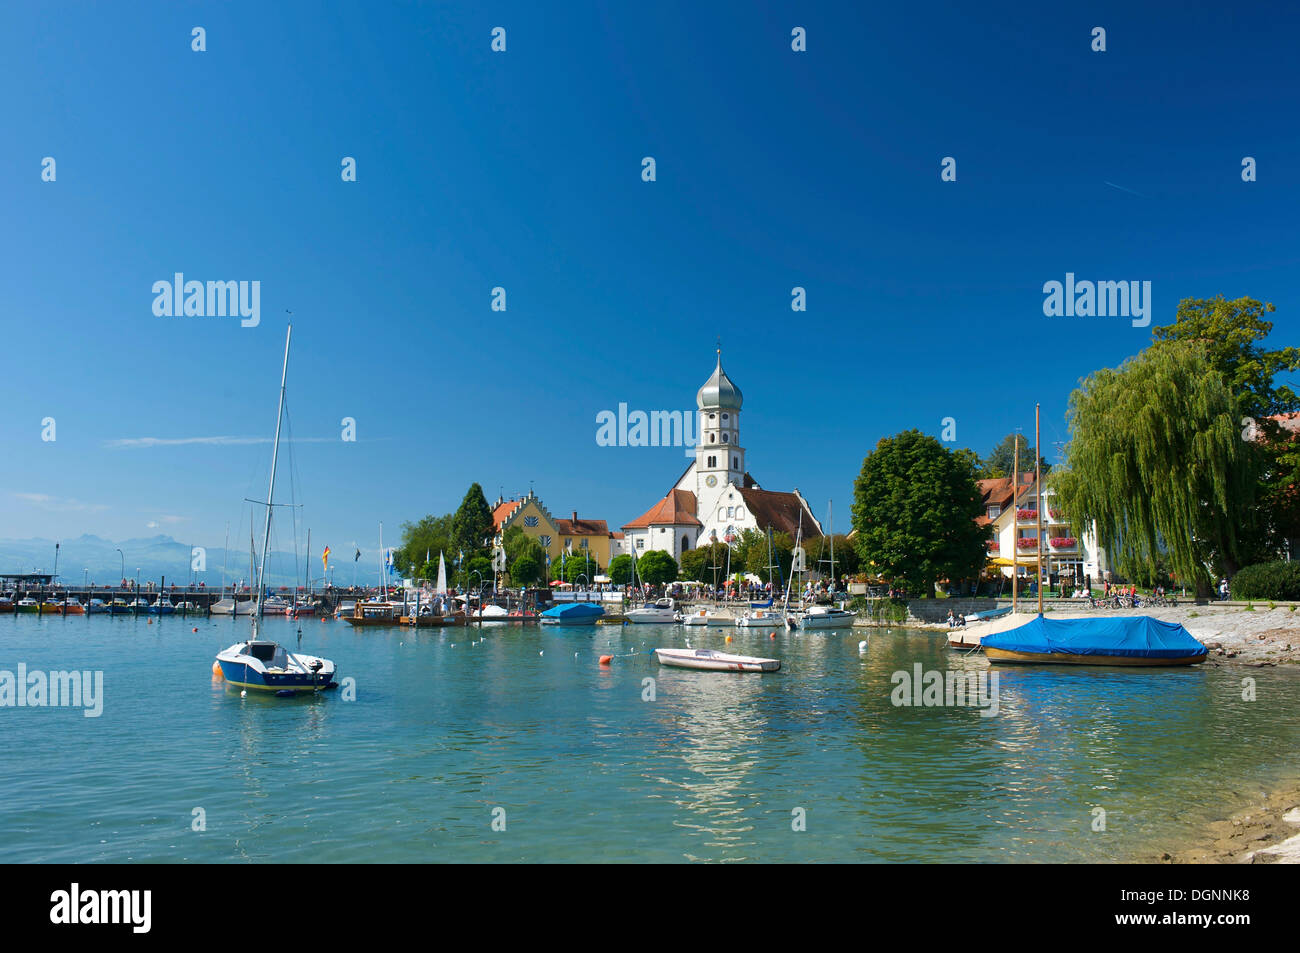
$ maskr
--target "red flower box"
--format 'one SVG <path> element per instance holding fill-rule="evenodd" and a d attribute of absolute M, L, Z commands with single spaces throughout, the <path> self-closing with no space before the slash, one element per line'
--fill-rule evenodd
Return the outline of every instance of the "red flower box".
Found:
<path fill-rule="evenodd" d="M 1054 548 L 1065 548 L 1074 547 L 1078 541 L 1073 537 L 1056 537 L 1049 540 L 1049 545 Z"/>
<path fill-rule="evenodd" d="M 1017 519 L 1024 520 L 1036 520 L 1038 516 L 1038 511 L 1035 509 L 1017 509 Z"/>
<path fill-rule="evenodd" d="M 1017 548 L 1023 550 L 1036 549 L 1038 545 L 1037 539 L 1031 538 L 1022 538 L 1017 540 Z"/>

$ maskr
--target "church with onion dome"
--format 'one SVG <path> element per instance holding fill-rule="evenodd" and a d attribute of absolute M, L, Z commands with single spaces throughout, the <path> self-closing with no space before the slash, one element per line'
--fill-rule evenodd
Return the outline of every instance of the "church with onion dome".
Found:
<path fill-rule="evenodd" d="M 715 370 L 696 394 L 697 416 L 695 458 L 663 498 L 635 520 L 623 526 L 623 550 L 639 555 L 658 549 L 679 558 L 684 551 L 714 542 L 733 542 L 747 529 L 788 533 L 793 540 L 801 524 L 804 539 L 822 536 L 822 527 L 797 489 L 790 492 L 763 489 L 747 470 L 746 451 L 741 440 L 740 421 L 743 399 L 741 390 L 724 372 L 719 348 Z"/>

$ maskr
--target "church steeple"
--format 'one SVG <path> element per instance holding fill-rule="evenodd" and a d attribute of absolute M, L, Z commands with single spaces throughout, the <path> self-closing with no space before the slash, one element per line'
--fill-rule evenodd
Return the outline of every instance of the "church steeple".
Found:
<path fill-rule="evenodd" d="M 744 399 L 740 390 L 723 371 L 719 346 L 715 371 L 697 393 L 698 418 L 696 456 L 696 492 L 702 512 L 710 509 L 722 489 L 730 482 L 742 484 L 745 470 L 744 451 L 739 442 L 739 413 Z"/>
<path fill-rule="evenodd" d="M 741 409 L 743 396 L 740 390 L 727 376 L 721 365 L 721 347 L 717 351 L 717 364 L 714 372 L 697 393 L 697 406 L 699 410 L 718 409 L 725 408 L 738 411 Z"/>

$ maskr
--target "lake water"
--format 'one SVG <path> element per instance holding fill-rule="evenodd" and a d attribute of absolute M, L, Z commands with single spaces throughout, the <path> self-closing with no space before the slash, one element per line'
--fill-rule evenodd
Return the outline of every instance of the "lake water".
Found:
<path fill-rule="evenodd" d="M 94 862 L 747 861 L 1089 861 L 1129 859 L 1182 843 L 1197 824 L 1222 816 L 1235 799 L 1300 773 L 1300 674 L 1293 669 L 1208 667 L 1156 671 L 1000 666 L 999 714 L 989 718 L 970 707 L 894 707 L 892 673 L 914 668 L 989 670 L 986 662 L 949 653 L 940 635 L 898 629 L 796 634 L 763 630 L 711 630 L 658 626 L 576 628 L 492 627 L 413 631 L 304 620 L 301 651 L 328 656 L 357 683 L 354 702 L 337 691 L 305 698 L 241 697 L 210 674 L 215 652 L 248 635 L 247 619 L 0 616 L 0 670 L 103 670 L 105 708 L 97 719 L 68 708 L 0 708 L 0 861 Z M 687 644 L 781 658 L 783 670 L 771 675 L 712 674 L 660 668 L 649 649 Z M 268 618 L 265 634 L 294 647 L 297 622 Z M 1256 678 L 1256 701 L 1242 700 L 1244 677 Z M 654 678 L 655 700 L 643 701 L 645 678 Z M 1095 831 L 1098 807 L 1105 811 L 1105 831 Z M 207 829 L 194 831 L 197 808 Z M 602 668 L 599 654 L 619 656 Z"/>

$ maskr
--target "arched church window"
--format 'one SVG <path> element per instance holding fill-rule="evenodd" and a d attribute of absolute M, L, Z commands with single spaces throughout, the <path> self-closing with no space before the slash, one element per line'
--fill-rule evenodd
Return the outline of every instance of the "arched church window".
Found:
<path fill-rule="evenodd" d="M 721 436 L 723 437 L 723 442 L 725 443 L 729 443 L 729 434 L 725 433 Z"/>
<path fill-rule="evenodd" d="M 712 433 L 709 436 L 710 443 L 712 443 L 716 442 L 716 434 Z"/>

